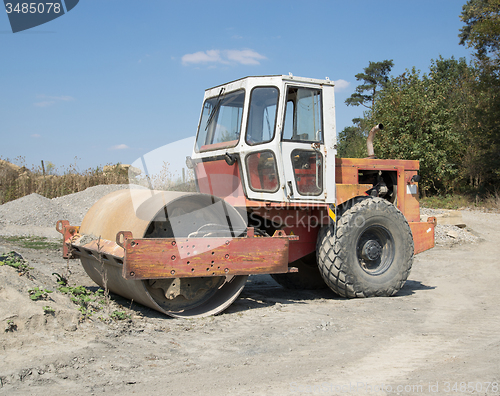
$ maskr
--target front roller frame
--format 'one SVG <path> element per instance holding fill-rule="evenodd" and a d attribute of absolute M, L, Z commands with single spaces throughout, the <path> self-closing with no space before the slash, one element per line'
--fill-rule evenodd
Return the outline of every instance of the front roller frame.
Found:
<path fill-rule="evenodd" d="M 59 220 L 56 228 L 64 237 L 64 258 L 77 258 L 83 256 L 91 256 L 104 261 L 111 261 L 122 266 L 122 275 L 124 279 L 131 280 L 164 279 L 201 277 L 288 273 L 298 271 L 293 267 L 288 267 L 289 240 L 299 240 L 298 236 L 291 236 L 278 229 L 272 237 L 255 237 L 253 228 L 248 228 L 246 237 L 228 238 L 134 238 L 130 231 L 120 231 L 116 236 L 116 242 L 107 240 L 95 239 L 85 243 L 77 226 L 71 226 L 67 220 Z"/>
<path fill-rule="evenodd" d="M 126 279 L 136 280 L 141 279 L 162 279 L 261 274 L 284 273 L 289 272 L 288 263 L 288 255 L 289 239 L 299 239 L 294 236 L 286 236 L 283 231 L 277 231 L 273 237 L 254 237 L 252 228 L 248 228 L 246 237 L 236 238 L 187 238 L 133 239 L 131 232 L 120 232 L 117 236 L 117 242 L 124 250 L 123 271 L 122 275 Z"/>
<path fill-rule="evenodd" d="M 72 226 L 66 221 L 59 221 L 56 229 L 64 236 L 64 255 L 68 258 L 80 258 L 85 270 L 92 280 L 102 287 L 131 300 L 173 317 L 188 318 L 209 316 L 223 311 L 237 298 L 244 286 L 249 274 L 296 272 L 297 268 L 288 268 L 288 251 L 289 239 L 299 239 L 293 236 L 287 237 L 283 231 L 277 231 L 274 237 L 255 237 L 253 228 L 247 228 L 246 237 L 238 238 L 186 238 L 134 239 L 131 232 L 117 232 L 116 241 L 80 235 L 77 227 Z"/>

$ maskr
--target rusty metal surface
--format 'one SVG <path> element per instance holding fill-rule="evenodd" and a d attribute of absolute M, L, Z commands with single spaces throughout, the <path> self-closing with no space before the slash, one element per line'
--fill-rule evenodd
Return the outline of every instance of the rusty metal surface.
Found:
<path fill-rule="evenodd" d="M 361 196 L 367 196 L 366 191 L 374 187 L 370 184 L 336 184 L 336 204 L 339 205 L 353 198 Z"/>
<path fill-rule="evenodd" d="M 404 214 L 405 214 L 405 203 L 406 193 L 405 189 L 404 168 L 400 166 L 399 166 L 395 169 L 397 169 L 397 194 L 396 205 L 399 210 Z"/>
<path fill-rule="evenodd" d="M 230 204 L 236 207 L 241 207 L 248 208 L 254 210 L 284 210 L 297 211 L 315 209 L 328 209 L 328 204 L 317 202 L 312 203 L 308 202 L 289 202 L 291 203 L 283 202 L 257 201 L 247 199 L 244 203 L 244 205 L 240 202 L 234 204 L 232 203 Z M 228 199 L 225 199 L 228 203 Z"/>
<path fill-rule="evenodd" d="M 149 280 L 132 280 L 126 279 L 122 276 L 123 266 L 115 261 L 109 256 L 107 260 L 102 258 L 97 258 L 95 254 L 84 249 L 80 249 L 79 256 L 86 272 L 93 281 L 101 287 L 106 288 L 123 297 L 173 317 L 202 317 L 212 315 L 222 311 L 230 305 L 238 296 L 244 287 L 246 282 L 247 276 L 235 276 L 223 277 L 222 284 L 219 289 L 215 291 L 214 295 L 197 306 L 189 309 L 182 309 L 177 305 L 171 306 L 168 301 L 164 300 L 163 291 L 150 285 Z"/>
<path fill-rule="evenodd" d="M 78 252 L 86 251 L 88 253 L 92 253 L 96 257 L 102 256 L 106 259 L 108 256 L 113 258 L 119 262 L 123 261 L 125 252 L 123 247 L 120 246 L 115 242 L 103 239 L 98 239 L 90 241 L 86 243 L 84 237 L 80 236 L 70 243 L 74 251 L 74 254 L 78 254 Z"/>
<path fill-rule="evenodd" d="M 63 258 L 74 258 L 70 251 L 70 245 L 72 241 L 78 236 L 80 226 L 71 226 L 68 220 L 59 220 L 56 224 L 56 230 L 63 235 Z"/>
<path fill-rule="evenodd" d="M 358 158 L 336 158 L 336 180 L 337 186 L 340 184 L 358 184 L 358 172 L 361 170 L 371 170 L 392 171 L 401 170 L 412 171 L 410 170 L 418 171 L 419 167 L 419 161 L 415 160 L 397 160 Z"/>
<path fill-rule="evenodd" d="M 404 181 L 405 195 L 404 210 L 403 212 L 408 222 L 420 222 L 420 215 L 418 195 L 418 183 L 414 182 L 411 182 L 412 177 L 418 173 L 417 171 L 405 171 Z M 417 194 L 408 194 L 407 187 L 413 185 L 411 184 L 415 185 L 416 191 L 417 189 Z"/>
<path fill-rule="evenodd" d="M 398 166 L 403 168 L 407 170 L 419 170 L 419 160 L 408 160 L 386 159 L 379 159 L 357 158 L 336 158 L 336 167 L 340 167 L 349 168 L 349 167 L 366 169 L 387 170 L 395 170 Z"/>
<path fill-rule="evenodd" d="M 413 235 L 414 245 L 414 254 L 417 254 L 429 249 L 433 248 L 435 244 L 434 238 L 435 236 L 434 231 L 436 223 L 435 217 L 430 217 L 427 222 L 409 222 L 410 227 Z"/>
<path fill-rule="evenodd" d="M 310 253 L 315 252 L 317 235 L 321 226 L 329 223 L 329 219 L 326 205 L 321 205 L 319 209 L 304 204 L 302 207 L 294 209 L 282 209 L 273 206 L 256 208 L 252 208 L 252 216 L 258 215 L 264 219 L 270 220 L 275 224 L 280 226 L 287 235 L 294 235 L 299 236 L 299 240 L 290 239 L 289 253 L 288 258 L 290 263 Z"/>
<path fill-rule="evenodd" d="M 125 244 L 125 257 L 123 269 L 123 276 L 127 279 L 150 279 L 183 278 L 278 273 L 286 273 L 288 269 L 288 237 L 279 237 L 229 238 L 151 239 L 126 239 Z"/>
<path fill-rule="evenodd" d="M 411 182 L 411 178 L 418 173 L 419 166 L 419 162 L 415 160 L 398 160 L 343 158 L 336 158 L 337 205 L 349 199 L 349 195 L 360 196 L 364 194 L 356 195 L 355 186 L 359 185 L 358 182 L 358 172 L 365 170 L 375 170 L 397 172 L 397 199 L 395 204 L 398 208 L 405 216 L 409 222 L 419 222 L 419 208 L 418 195 L 407 194 L 407 186 L 414 184 L 418 190 L 418 183 Z M 342 194 L 343 189 L 347 189 L 348 194 Z"/>

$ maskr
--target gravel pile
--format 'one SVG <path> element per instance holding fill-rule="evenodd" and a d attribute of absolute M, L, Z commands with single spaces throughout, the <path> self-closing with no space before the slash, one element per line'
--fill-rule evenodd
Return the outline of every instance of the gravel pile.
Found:
<path fill-rule="evenodd" d="M 68 219 L 71 225 L 80 225 L 85 215 L 95 202 L 106 195 L 115 191 L 129 188 L 129 185 L 98 185 L 77 193 L 55 198 L 50 200 L 64 212 L 68 213 L 68 217 L 64 219 Z"/>
<path fill-rule="evenodd" d="M 0 206 L 0 224 L 5 225 L 44 227 L 55 227 L 56 222 L 62 219 L 69 220 L 70 224 L 77 225 L 81 224 L 83 218 L 86 213 L 94 203 L 104 196 L 117 190 L 128 188 L 128 185 L 101 185 L 89 188 L 84 191 L 52 199 L 46 198 L 38 194 L 32 194 L 13 201 L 8 202 Z"/>
<path fill-rule="evenodd" d="M 441 225 L 437 224 L 435 228 L 435 241 L 436 245 L 445 245 L 454 244 L 473 243 L 478 242 L 480 238 L 472 233 L 466 228 L 460 228 L 456 226 L 452 225 Z"/>
<path fill-rule="evenodd" d="M 4 224 L 8 225 L 29 226 L 44 227 L 55 226 L 56 220 L 68 218 L 69 214 L 56 203 L 49 199 L 37 194 L 32 194 L 16 200 L 8 202 L 0 206 L 0 221 Z"/>
<path fill-rule="evenodd" d="M 435 228 L 435 244 L 439 246 L 448 245 L 468 243 L 473 243 L 478 242 L 480 238 L 472 233 L 470 229 L 466 228 L 461 228 L 454 225 L 447 225 L 439 224 L 439 218 L 438 223 Z M 450 211 L 440 209 L 420 208 L 420 214 L 426 216 L 435 216 L 439 214 L 443 214 Z"/>
<path fill-rule="evenodd" d="M 423 216 L 435 216 L 439 214 L 443 214 L 449 211 L 442 209 L 432 209 L 428 208 L 420 207 L 420 215 Z"/>

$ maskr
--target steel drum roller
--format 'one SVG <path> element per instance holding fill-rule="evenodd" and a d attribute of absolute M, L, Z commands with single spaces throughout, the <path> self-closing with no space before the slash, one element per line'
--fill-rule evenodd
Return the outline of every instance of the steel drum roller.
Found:
<path fill-rule="evenodd" d="M 219 198 L 207 194 L 157 191 L 137 189 L 127 189 L 117 191 L 105 196 L 92 206 L 84 218 L 80 228 L 80 235 L 114 242 L 119 231 L 131 231 L 134 238 L 186 238 L 190 234 L 211 225 L 217 228 L 218 232 L 226 232 L 230 236 L 234 236 L 246 229 L 246 223 L 236 209 Z M 213 315 L 227 308 L 239 295 L 245 284 L 247 276 L 227 276 L 217 277 L 134 280 L 126 280 L 122 275 L 122 263 L 110 256 L 100 260 L 98 252 L 91 254 L 81 251 L 79 254 L 83 267 L 92 280 L 102 287 L 106 286 L 112 292 L 174 317 L 197 317 Z"/>

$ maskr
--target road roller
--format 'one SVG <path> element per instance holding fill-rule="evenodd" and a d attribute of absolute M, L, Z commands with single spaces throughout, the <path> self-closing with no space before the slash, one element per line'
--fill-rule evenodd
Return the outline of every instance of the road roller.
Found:
<path fill-rule="evenodd" d="M 344 298 L 392 296 L 402 288 L 410 272 L 415 254 L 434 247 L 434 217 L 421 223 L 418 196 L 419 162 L 415 160 L 378 159 L 373 152 L 373 140 L 376 133 L 383 133 L 383 124 L 375 125 L 367 138 L 368 158 L 338 158 L 336 150 L 334 82 L 290 75 L 247 77 L 205 90 L 193 153 L 186 159 L 186 166 L 194 172 L 197 192 L 163 191 L 153 188 L 145 159 L 138 161 L 147 187 L 131 183 L 128 188 L 111 193 L 95 203 L 78 226 L 60 219 L 55 226 L 64 238 L 63 257 L 79 259 L 88 275 L 94 282 L 112 292 L 173 317 L 184 318 L 201 317 L 220 313 L 239 297 L 249 275 L 268 274 L 282 287 L 294 289 L 330 289 Z"/>

